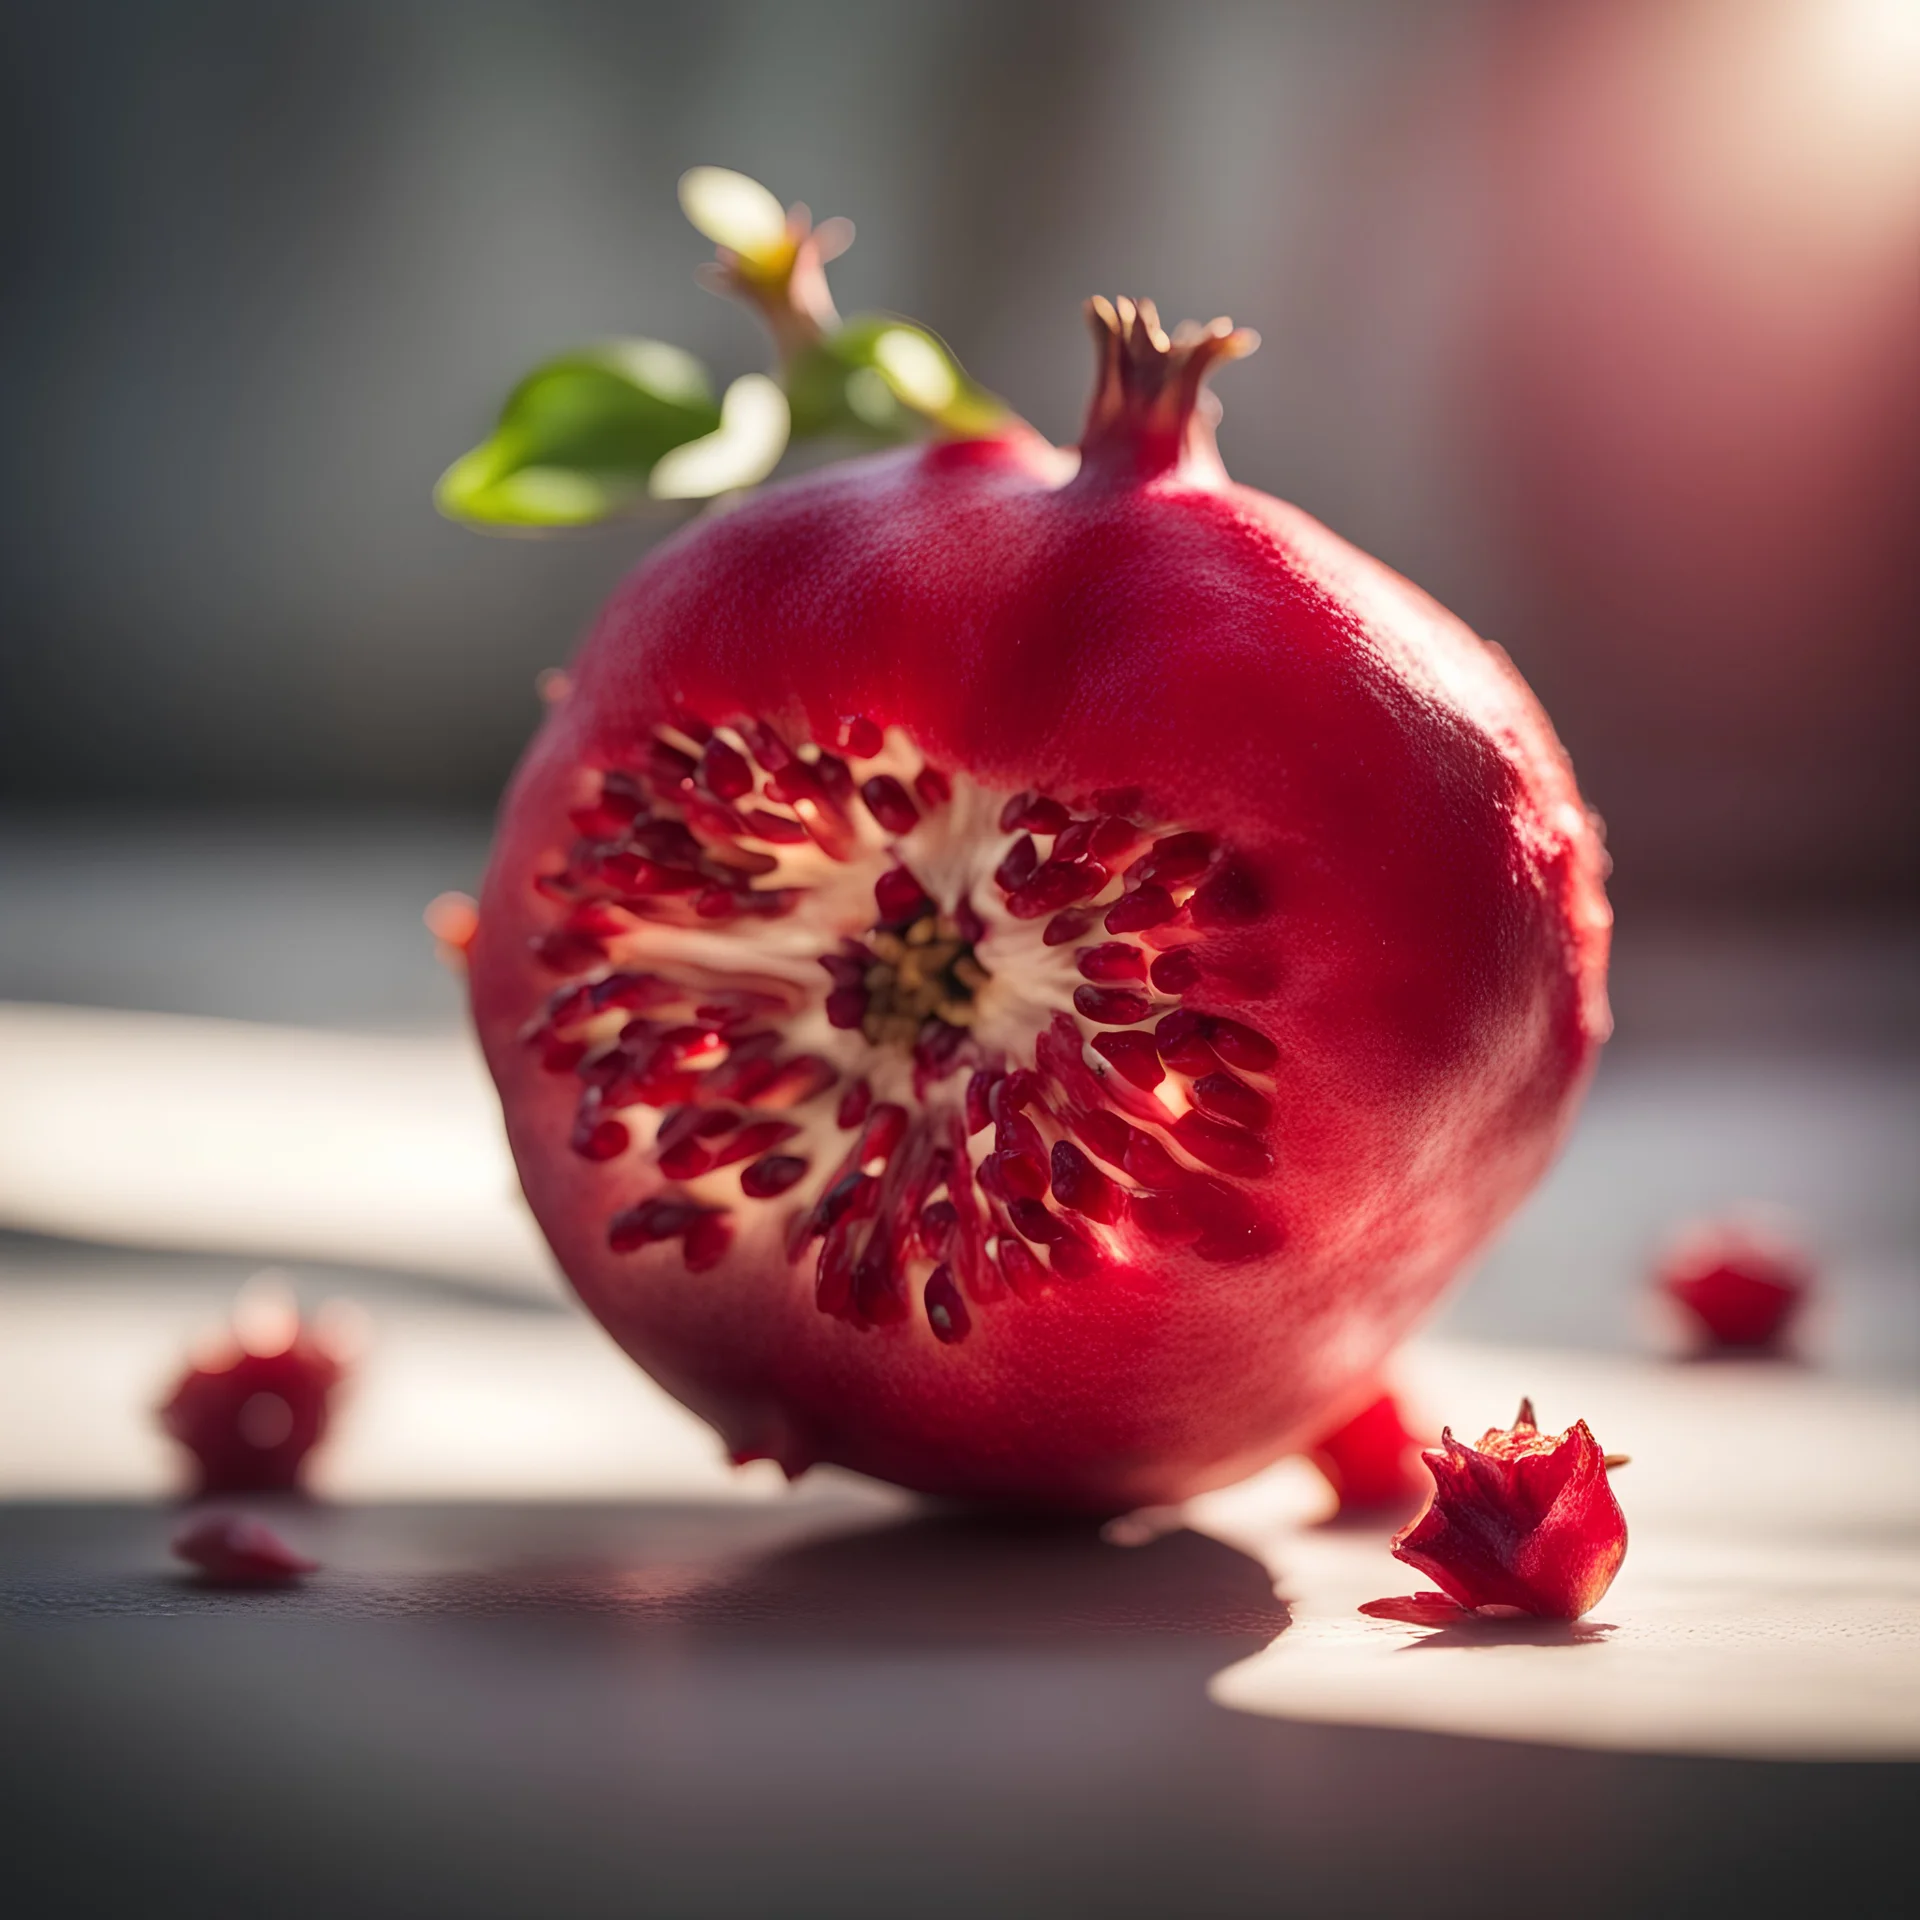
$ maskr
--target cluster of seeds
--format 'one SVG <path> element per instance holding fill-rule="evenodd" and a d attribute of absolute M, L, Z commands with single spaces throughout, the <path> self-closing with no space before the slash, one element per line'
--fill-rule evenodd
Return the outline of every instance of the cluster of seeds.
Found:
<path fill-rule="evenodd" d="M 1089 1277 L 1144 1242 L 1188 1244 L 1208 1260 L 1247 1259 L 1268 1247 L 1273 1230 L 1242 1184 L 1268 1173 L 1274 1043 L 1249 1025 L 1180 1004 L 1202 982 L 1208 932 L 1252 918 L 1259 898 L 1245 869 L 1203 831 L 1152 832 L 1138 791 L 1102 789 L 1077 804 L 1030 792 L 1006 800 L 976 891 L 936 899 L 896 846 L 955 802 L 953 782 L 931 765 L 904 779 L 880 729 L 864 717 L 843 721 L 829 746 L 794 745 L 759 719 L 716 727 L 681 714 L 628 765 L 606 770 L 571 820 L 577 836 L 560 867 L 534 882 L 564 913 L 534 944 L 542 964 L 563 979 L 525 1035 L 547 1069 L 580 1082 L 571 1143 L 587 1159 L 614 1163 L 633 1150 L 632 1108 L 660 1113 L 648 1154 L 667 1186 L 612 1216 L 608 1241 L 619 1252 L 675 1241 L 688 1270 L 712 1269 L 728 1255 L 747 1202 L 786 1203 L 778 1228 L 790 1260 L 811 1259 L 818 1308 L 861 1328 L 906 1320 L 916 1288 L 931 1331 L 948 1344 L 967 1338 L 976 1308 Z M 711 942 L 674 952 L 671 928 L 736 931 L 796 913 L 825 870 L 880 859 L 868 924 L 823 939 L 815 989 L 745 963 L 733 974 L 715 966 Z M 1042 1018 L 1027 1061 L 983 1042 L 977 1017 L 1010 922 L 1038 922 L 1040 950 L 1070 948 L 1078 982 Z M 876 1098 L 870 1083 L 883 1057 L 910 1059 L 912 1098 Z M 804 1018 L 831 1043 L 795 1051 L 789 1035 Z M 644 931 L 641 966 L 622 945 Z"/>

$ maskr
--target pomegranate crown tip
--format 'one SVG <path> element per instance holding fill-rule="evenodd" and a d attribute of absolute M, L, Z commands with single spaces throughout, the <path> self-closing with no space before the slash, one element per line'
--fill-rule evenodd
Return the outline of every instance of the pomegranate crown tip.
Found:
<path fill-rule="evenodd" d="M 1249 355 L 1260 345 L 1259 334 L 1220 316 L 1207 323 L 1183 322 L 1167 333 L 1151 300 L 1094 296 L 1084 305 L 1097 356 L 1095 385 L 1081 444 L 1086 469 L 1145 479 L 1179 469 L 1189 479 L 1225 479 L 1214 438 L 1221 407 L 1204 383 L 1217 365 Z"/>

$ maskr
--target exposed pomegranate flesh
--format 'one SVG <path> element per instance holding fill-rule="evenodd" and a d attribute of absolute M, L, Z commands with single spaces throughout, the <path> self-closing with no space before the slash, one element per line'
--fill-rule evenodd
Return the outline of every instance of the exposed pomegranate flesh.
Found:
<path fill-rule="evenodd" d="M 1735 1222 L 1706 1223 L 1685 1236 L 1660 1262 L 1658 1286 L 1682 1307 L 1706 1348 L 1727 1351 L 1771 1351 L 1776 1349 L 1809 1295 L 1816 1275 L 1811 1257 L 1783 1237 Z"/>
<path fill-rule="evenodd" d="M 606 610 L 512 787 L 470 954 L 475 1010 L 529 1200 L 580 1294 L 638 1361 L 720 1429 L 737 1459 L 828 1460 L 939 1493 L 1107 1510 L 1174 1499 L 1243 1474 L 1309 1439 L 1532 1184 L 1560 1138 L 1605 1028 L 1603 855 L 1550 726 L 1508 664 L 1441 609 L 1299 512 L 1225 478 L 1199 384 L 1248 340 L 1223 323 L 1167 338 L 1147 306 L 1094 306 L 1101 375 L 1079 461 L 1023 429 L 847 462 L 764 492 L 661 545 Z"/>
<path fill-rule="evenodd" d="M 1609 1468 L 1625 1461 L 1604 1456 L 1583 1420 L 1559 1436 L 1540 1433 L 1531 1403 L 1523 1400 L 1512 1428 L 1486 1431 L 1476 1447 L 1465 1446 L 1444 1430 L 1441 1447 L 1422 1455 L 1436 1483 L 1430 1505 L 1394 1540 L 1394 1555 L 1435 1580 L 1444 1592 L 1371 1602 L 1362 1612 L 1429 1625 L 1444 1617 L 1448 1606 L 1468 1610 L 1496 1607 L 1549 1618 L 1575 1620 L 1591 1609 L 1609 1588 L 1627 1551 L 1626 1523 L 1609 1484 Z"/>

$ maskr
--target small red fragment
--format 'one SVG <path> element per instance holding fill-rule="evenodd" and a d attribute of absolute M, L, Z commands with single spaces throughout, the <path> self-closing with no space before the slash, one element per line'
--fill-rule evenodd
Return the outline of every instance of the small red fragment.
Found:
<path fill-rule="evenodd" d="M 1364 1615 L 1419 1626 L 1445 1628 L 1475 1616 L 1473 1610 L 1461 1607 L 1459 1603 L 1439 1592 L 1424 1592 L 1411 1595 L 1384 1598 L 1361 1604 L 1358 1610 Z"/>
<path fill-rule="evenodd" d="M 243 1295 L 234 1330 L 187 1368 L 159 1412 L 160 1423 L 196 1460 L 198 1491 L 205 1494 L 294 1489 L 299 1484 L 307 1457 L 326 1432 L 331 1395 L 346 1373 L 345 1355 L 301 1322 L 291 1300 L 255 1290 Z"/>
<path fill-rule="evenodd" d="M 1409 1509 L 1432 1484 L 1419 1458 L 1420 1440 L 1406 1429 L 1397 1401 L 1391 1393 L 1383 1393 L 1364 1410 L 1314 1443 L 1308 1455 L 1336 1493 L 1339 1513 Z"/>
<path fill-rule="evenodd" d="M 1670 1250 L 1659 1266 L 1658 1286 L 1686 1310 L 1707 1350 L 1776 1351 L 1788 1326 L 1802 1308 L 1814 1282 L 1814 1265 L 1806 1253 L 1782 1237 L 1735 1222 L 1716 1222 L 1694 1229 Z"/>
<path fill-rule="evenodd" d="M 174 1555 L 199 1569 L 205 1584 L 237 1587 L 286 1585 L 317 1569 L 318 1563 L 300 1555 L 263 1522 L 241 1515 L 212 1514 L 199 1517 L 176 1534 L 170 1546 Z"/>
<path fill-rule="evenodd" d="M 1422 1454 L 1436 1485 L 1430 1505 L 1393 1541 L 1394 1556 L 1433 1578 L 1459 1608 L 1503 1606 L 1545 1618 L 1577 1619 L 1597 1603 L 1611 1584 L 1626 1553 L 1626 1523 L 1609 1485 L 1606 1459 L 1583 1420 L 1556 1437 L 1539 1432 L 1530 1400 L 1523 1400 L 1512 1429 L 1489 1429 L 1476 1447 L 1465 1446 L 1444 1430 L 1441 1447 Z M 1412 1596 L 1429 1607 L 1439 1596 Z M 1374 1610 L 1401 1602 L 1373 1602 Z"/>

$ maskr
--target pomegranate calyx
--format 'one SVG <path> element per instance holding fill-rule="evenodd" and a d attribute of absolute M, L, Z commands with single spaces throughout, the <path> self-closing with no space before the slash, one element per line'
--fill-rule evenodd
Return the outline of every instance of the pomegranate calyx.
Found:
<path fill-rule="evenodd" d="M 1184 321 L 1168 335 L 1151 300 L 1094 296 L 1084 307 L 1098 356 L 1095 385 L 1081 442 L 1082 474 L 1102 474 L 1136 483 L 1174 472 L 1197 484 L 1219 485 L 1227 478 L 1214 438 L 1220 407 L 1203 385 L 1216 365 L 1251 354 L 1259 344 L 1258 334 L 1221 316 L 1204 325 Z"/>
<path fill-rule="evenodd" d="M 1539 1431 L 1530 1401 L 1524 1401 L 1511 1429 L 1491 1429 L 1471 1448 L 1443 1429 L 1442 1445 L 1421 1455 L 1435 1479 L 1433 1498 L 1424 1512 L 1395 1538 L 1393 1555 L 1434 1580 L 1461 1607 L 1509 1606 L 1529 1615 L 1570 1620 L 1585 1614 L 1607 1591 L 1626 1553 L 1626 1523 L 1608 1482 L 1607 1459 L 1583 1420 L 1557 1436 Z"/>

